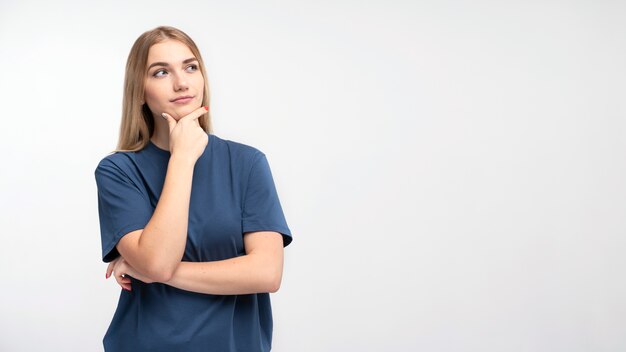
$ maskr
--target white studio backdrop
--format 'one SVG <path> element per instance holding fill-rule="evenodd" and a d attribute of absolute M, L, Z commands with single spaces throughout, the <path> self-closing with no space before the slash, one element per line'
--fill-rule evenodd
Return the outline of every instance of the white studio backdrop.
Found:
<path fill-rule="evenodd" d="M 1 232 L 0 351 L 99 351 L 122 289 L 111 279 L 105 280 L 106 263 L 102 263 L 94 171 L 97 164 L 115 146 L 120 121 L 124 68 L 132 43 L 141 33 L 160 25 L 171 25 L 188 33 L 197 42 L 207 66 L 216 135 L 256 147 L 266 152 L 294 241 L 286 250 L 281 290 L 271 295 L 274 320 L 273 351 L 626 351 L 626 236 L 626 68 L 626 3 L 618 1 L 236 1 L 37 2 L 0 1 L 0 98 L 2 110 L 0 193 Z"/>

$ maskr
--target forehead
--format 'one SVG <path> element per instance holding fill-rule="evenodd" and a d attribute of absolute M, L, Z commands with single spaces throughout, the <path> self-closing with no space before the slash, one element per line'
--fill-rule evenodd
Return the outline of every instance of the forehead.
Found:
<path fill-rule="evenodd" d="M 166 40 L 166 41 L 152 45 L 149 50 L 147 64 L 149 65 L 154 62 L 166 62 L 172 64 L 179 63 L 188 58 L 194 57 L 194 56 L 190 49 L 184 44 L 175 40 Z"/>

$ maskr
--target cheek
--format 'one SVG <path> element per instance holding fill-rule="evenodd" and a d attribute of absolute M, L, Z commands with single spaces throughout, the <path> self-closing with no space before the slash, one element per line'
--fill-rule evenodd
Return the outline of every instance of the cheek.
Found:
<path fill-rule="evenodd" d="M 199 90 L 203 88 L 204 84 L 204 77 L 200 74 L 199 74 L 194 77 L 194 84 L 197 88 Z"/>
<path fill-rule="evenodd" d="M 196 89 L 198 93 L 198 95 L 202 95 L 202 94 L 204 90 L 204 80 L 202 79 L 200 79 L 195 82 Z"/>
<path fill-rule="evenodd" d="M 155 88 L 157 87 L 151 86 L 146 86 L 144 90 L 144 94 L 145 98 L 147 101 L 154 100 L 158 99 L 159 93 L 158 89 Z"/>

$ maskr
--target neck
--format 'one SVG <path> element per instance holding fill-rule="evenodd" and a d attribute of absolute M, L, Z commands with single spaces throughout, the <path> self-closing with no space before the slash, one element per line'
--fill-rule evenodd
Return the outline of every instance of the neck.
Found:
<path fill-rule="evenodd" d="M 169 126 L 166 120 L 159 116 L 153 115 L 154 127 L 154 131 L 152 137 L 149 139 L 158 147 L 165 150 L 169 150 Z"/>

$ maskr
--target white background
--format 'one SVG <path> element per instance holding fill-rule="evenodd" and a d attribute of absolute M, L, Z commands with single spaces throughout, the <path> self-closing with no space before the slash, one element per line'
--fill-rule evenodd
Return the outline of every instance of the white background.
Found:
<path fill-rule="evenodd" d="M 106 1 L 1 1 L 0 6 L 0 88 L 1 116 L 0 229 L 0 351 L 99 351 L 122 289 L 111 279 L 105 280 L 106 264 L 102 263 L 94 171 L 97 163 L 115 147 L 120 120 L 125 63 L 132 44 L 141 33 L 160 25 L 172 25 L 186 32 L 197 42 L 207 66 L 216 135 L 256 147 L 267 154 L 294 242 L 285 249 L 284 277 L 279 291 L 271 295 L 274 318 L 273 351 L 626 351 L 626 216 L 626 108 L 626 3 L 619 1 L 223 1 Z"/>

